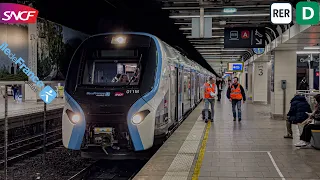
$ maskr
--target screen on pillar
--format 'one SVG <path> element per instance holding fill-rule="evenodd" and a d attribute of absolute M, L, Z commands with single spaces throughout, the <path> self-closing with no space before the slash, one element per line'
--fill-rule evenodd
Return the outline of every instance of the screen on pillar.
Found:
<path fill-rule="evenodd" d="M 243 72 L 243 68 L 244 66 L 243 62 L 229 62 L 227 67 L 228 67 L 227 71 L 230 72 Z"/>

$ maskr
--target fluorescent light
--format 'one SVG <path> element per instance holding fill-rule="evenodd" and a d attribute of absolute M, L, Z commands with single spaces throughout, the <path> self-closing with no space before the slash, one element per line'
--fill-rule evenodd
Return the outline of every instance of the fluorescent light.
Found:
<path fill-rule="evenodd" d="M 316 50 L 320 49 L 320 47 L 318 46 L 313 46 L 311 47 L 304 47 L 305 50 Z"/>
<path fill-rule="evenodd" d="M 296 51 L 296 54 L 320 54 L 320 51 Z"/>
<path fill-rule="evenodd" d="M 225 13 L 233 13 L 237 12 L 237 9 L 235 8 L 224 8 L 223 11 Z"/>
<path fill-rule="evenodd" d="M 220 46 L 193 46 L 197 49 L 221 49 L 224 47 Z"/>
<path fill-rule="evenodd" d="M 246 51 L 248 50 L 242 49 L 236 49 L 232 50 L 228 49 L 212 49 L 206 50 L 208 49 L 204 49 L 202 50 L 197 50 L 200 51 L 219 51 L 230 52 L 239 51 L 237 52 L 242 51 Z"/>
<path fill-rule="evenodd" d="M 223 53 L 200 53 L 203 55 L 218 55 Z"/>
<path fill-rule="evenodd" d="M 192 30 L 192 28 L 190 27 L 182 27 L 184 28 L 179 28 L 179 30 Z M 225 28 L 213 27 L 212 30 L 222 30 Z"/>
<path fill-rule="evenodd" d="M 224 36 L 211 36 L 211 38 L 224 38 Z M 192 39 L 190 38 L 194 38 L 196 37 L 188 36 L 185 38 Z"/>

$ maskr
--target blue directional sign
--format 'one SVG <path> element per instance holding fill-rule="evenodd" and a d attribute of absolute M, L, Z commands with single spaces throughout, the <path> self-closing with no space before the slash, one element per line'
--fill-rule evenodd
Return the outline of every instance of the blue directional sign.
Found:
<path fill-rule="evenodd" d="M 228 66 L 228 72 L 243 72 L 243 62 L 229 62 L 227 68 Z"/>
<path fill-rule="evenodd" d="M 254 53 L 258 55 L 263 54 L 265 50 L 264 48 L 253 48 Z"/>
<path fill-rule="evenodd" d="M 237 71 L 242 70 L 242 64 L 233 64 L 233 71 Z"/>

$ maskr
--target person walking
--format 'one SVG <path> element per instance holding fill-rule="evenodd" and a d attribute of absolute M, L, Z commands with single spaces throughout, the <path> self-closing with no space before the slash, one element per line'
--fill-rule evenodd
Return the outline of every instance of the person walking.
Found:
<path fill-rule="evenodd" d="M 221 99 L 222 84 L 222 80 L 218 79 L 216 82 L 217 90 L 218 94 L 217 95 L 217 100 L 220 101 Z"/>
<path fill-rule="evenodd" d="M 243 88 L 238 82 L 238 78 L 236 77 L 234 77 L 233 82 L 233 84 L 229 86 L 228 90 L 227 91 L 227 97 L 232 104 L 233 120 L 234 121 L 236 121 L 237 114 L 236 112 L 236 108 L 237 106 L 238 116 L 238 121 L 241 121 L 241 102 L 245 103 L 246 99 L 246 97 L 245 92 Z"/>
<path fill-rule="evenodd" d="M 205 121 L 207 124 L 209 117 L 209 104 L 211 108 L 211 115 L 210 119 L 212 123 L 214 120 L 214 111 L 215 97 L 217 96 L 217 92 L 218 90 L 213 78 L 214 77 L 210 77 L 208 83 L 207 81 L 204 85 L 204 105 L 205 117 Z"/>

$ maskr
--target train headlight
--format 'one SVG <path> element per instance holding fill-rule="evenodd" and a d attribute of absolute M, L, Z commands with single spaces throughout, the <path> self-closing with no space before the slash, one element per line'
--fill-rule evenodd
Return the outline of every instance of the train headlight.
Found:
<path fill-rule="evenodd" d="M 135 124 L 140 124 L 150 112 L 149 110 L 145 110 L 140 112 L 139 112 L 135 114 L 132 118 L 132 123 Z"/>
<path fill-rule="evenodd" d="M 77 124 L 81 119 L 81 118 L 80 114 L 78 114 L 68 109 L 67 108 L 66 113 L 69 119 L 73 124 Z"/>
<path fill-rule="evenodd" d="M 140 124 L 141 123 L 143 119 L 141 115 L 139 114 L 137 114 L 133 116 L 132 121 L 134 124 Z"/>
<path fill-rule="evenodd" d="M 71 117 L 71 121 L 75 123 L 78 123 L 80 120 L 80 115 L 76 114 L 75 114 Z"/>
<path fill-rule="evenodd" d="M 118 45 L 122 45 L 126 44 L 127 40 L 128 39 L 124 36 L 116 36 L 112 38 L 111 43 L 112 44 Z"/>

